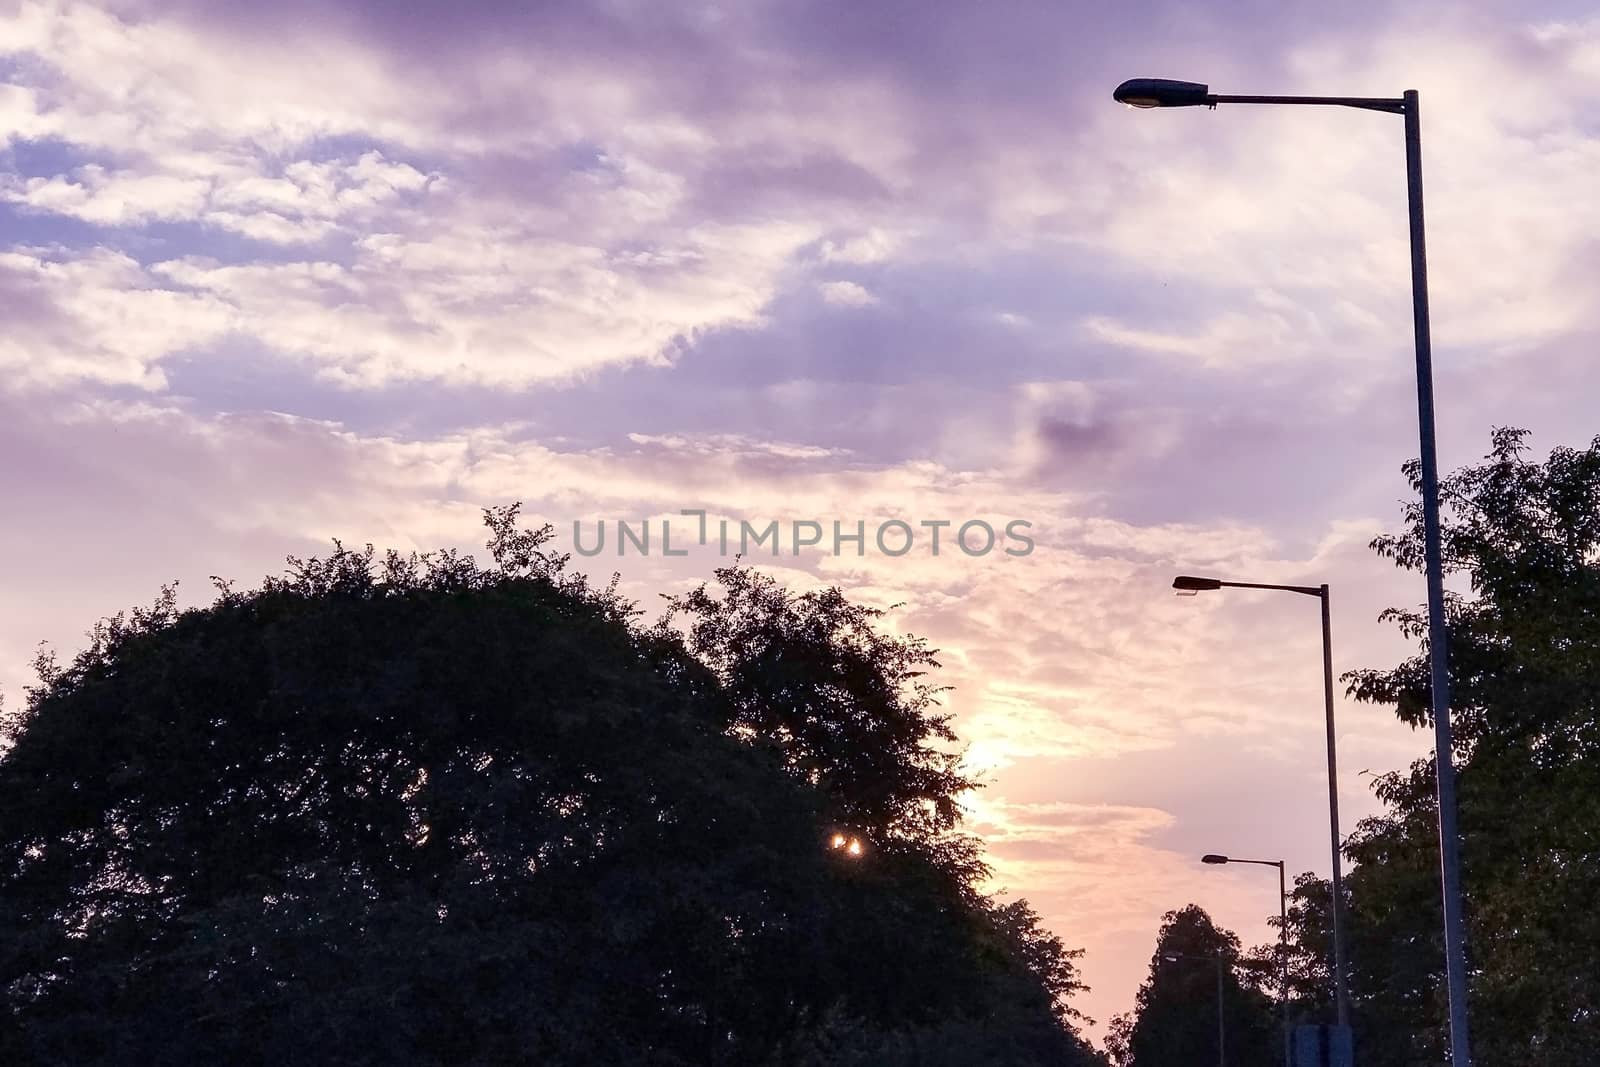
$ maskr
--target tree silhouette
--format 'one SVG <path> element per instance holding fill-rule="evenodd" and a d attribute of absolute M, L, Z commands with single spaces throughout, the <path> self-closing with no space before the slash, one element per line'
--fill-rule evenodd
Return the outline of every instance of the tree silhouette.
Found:
<path fill-rule="evenodd" d="M 727 655 L 697 652 L 668 626 L 643 627 L 614 586 L 595 588 L 547 550 L 549 530 L 520 530 L 512 507 L 487 513 L 493 568 L 454 553 L 405 556 L 335 548 L 246 593 L 223 584 L 209 608 L 179 612 L 170 588 L 152 607 L 103 622 L 71 665 L 40 658 L 40 682 L 6 722 L 8 750 L 0 761 L 0 1063 L 478 1063 L 801 1064 L 832 1048 L 838 1059 L 943 1042 L 981 1063 L 1091 1063 L 1065 999 L 1079 988 L 1072 958 L 1023 905 L 1002 906 L 974 890 L 981 863 L 939 804 L 967 785 L 923 740 L 945 735 L 907 671 L 929 665 L 920 643 L 869 636 L 868 619 L 837 597 L 798 603 L 741 570 L 724 576 L 767 595 L 771 625 L 813 635 L 811 672 L 784 667 L 789 687 L 749 688 Z M 837 718 L 837 745 L 797 755 L 795 730 L 826 731 Z M 859 856 L 828 847 L 842 825 L 869 841 Z M 807 613 L 812 602 L 851 624 L 830 631 Z"/>
<path fill-rule="evenodd" d="M 1165 914 L 1147 977 L 1138 992 L 1134 1011 L 1112 1020 L 1106 1045 L 1116 1067 L 1193 1067 L 1219 1063 L 1218 992 L 1218 958 L 1222 967 L 1221 992 L 1226 1061 L 1232 1067 L 1268 1067 L 1282 1063 L 1282 1039 L 1271 1002 L 1261 991 L 1249 967 L 1242 960 L 1238 936 L 1215 925 L 1204 910 L 1193 904 Z"/>

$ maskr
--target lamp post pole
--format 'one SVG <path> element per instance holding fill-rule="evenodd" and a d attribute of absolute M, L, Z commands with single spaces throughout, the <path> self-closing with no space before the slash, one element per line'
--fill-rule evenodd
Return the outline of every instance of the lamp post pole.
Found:
<path fill-rule="evenodd" d="M 1291 1036 L 1288 1001 L 1287 901 L 1284 860 L 1277 863 L 1280 886 L 1280 943 L 1279 948 L 1280 1012 L 1284 1034 L 1284 1067 L 1292 1067 Z"/>
<path fill-rule="evenodd" d="M 1226 1062 L 1225 1051 L 1224 967 L 1222 954 L 1219 949 L 1217 956 L 1217 1001 L 1219 1054 L 1218 1059 L 1219 1067 L 1225 1067 Z"/>
<path fill-rule="evenodd" d="M 1181 595 L 1193 595 L 1199 592 L 1224 588 L 1242 588 L 1286 591 L 1319 598 L 1321 607 L 1323 681 L 1328 780 L 1331 857 L 1331 931 L 1336 1021 L 1342 1026 L 1348 1026 L 1348 994 L 1346 981 L 1347 969 L 1344 951 L 1344 898 L 1342 876 L 1342 840 L 1339 823 L 1335 718 L 1331 648 L 1331 630 L 1328 585 L 1303 586 L 1226 581 L 1220 579 L 1180 576 L 1172 583 Z"/>
<path fill-rule="evenodd" d="M 1340 835 L 1335 732 L 1334 678 L 1332 666 L 1329 586 L 1323 583 L 1320 588 L 1326 740 L 1331 838 L 1331 857 L 1332 929 L 1337 1022 L 1343 1027 L 1349 1024 L 1347 976 L 1344 942 L 1345 899 L 1342 878 L 1342 843 Z"/>
<path fill-rule="evenodd" d="M 1424 545 L 1429 625 L 1431 711 L 1434 722 L 1443 915 L 1449 1000 L 1452 1064 L 1471 1067 L 1467 998 L 1452 729 L 1449 708 L 1448 637 L 1444 601 L 1430 326 L 1421 165 L 1419 98 L 1415 89 L 1404 93 L 1404 113 L 1420 442 L 1420 471 L 1424 526 Z"/>
<path fill-rule="evenodd" d="M 1435 423 L 1422 187 L 1419 93 L 1407 89 L 1400 98 L 1220 95 L 1211 93 L 1206 84 L 1162 79 L 1132 79 L 1119 85 L 1112 96 L 1120 102 L 1142 108 L 1254 104 L 1340 106 L 1402 115 L 1404 121 L 1420 452 L 1420 485 L 1424 532 L 1424 561 L 1427 588 L 1431 711 L 1434 724 L 1443 926 L 1450 1013 L 1451 1067 L 1471 1067 L 1464 936 L 1452 734 L 1449 709 L 1448 636 L 1444 602 Z"/>

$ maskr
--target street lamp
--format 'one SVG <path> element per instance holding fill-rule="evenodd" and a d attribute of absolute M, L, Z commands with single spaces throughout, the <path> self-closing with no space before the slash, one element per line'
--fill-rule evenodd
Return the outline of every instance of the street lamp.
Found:
<path fill-rule="evenodd" d="M 1179 597 L 1194 597 L 1195 593 L 1216 589 L 1272 589 L 1318 598 L 1322 603 L 1322 677 L 1323 719 L 1328 730 L 1328 831 L 1333 849 L 1333 995 L 1334 1011 L 1340 1025 L 1350 1025 L 1350 1000 L 1344 983 L 1344 867 L 1339 846 L 1339 772 L 1338 745 L 1334 740 L 1333 717 L 1333 628 L 1328 611 L 1328 585 L 1275 585 L 1268 582 L 1225 582 L 1217 577 L 1196 577 L 1191 574 L 1180 574 L 1172 580 Z M 1228 862 L 1209 859 L 1205 862 Z"/>
<path fill-rule="evenodd" d="M 1203 84 L 1165 79 L 1132 79 L 1121 84 L 1114 94 L 1115 99 L 1132 107 L 1143 108 L 1190 106 L 1210 103 L 1207 86 Z"/>
<path fill-rule="evenodd" d="M 1227 588 L 1243 588 L 1285 591 L 1317 597 L 1321 603 L 1323 670 L 1332 872 L 1332 931 L 1336 1018 L 1341 1026 L 1348 1026 L 1348 1002 L 1343 938 L 1344 908 L 1342 877 L 1341 837 L 1339 824 L 1330 611 L 1328 585 L 1304 586 L 1225 581 L 1206 577 L 1180 576 L 1173 580 L 1173 587 L 1181 595 L 1195 595 L 1199 592 Z"/>
<path fill-rule="evenodd" d="M 1291 1034 L 1287 998 L 1288 976 L 1287 921 L 1287 899 L 1284 860 L 1271 861 L 1235 858 L 1217 854 L 1207 854 L 1202 857 L 1202 863 L 1213 865 L 1236 863 L 1277 867 L 1280 885 L 1280 942 L 1279 946 L 1280 980 L 1279 1002 L 1284 1034 L 1284 1067 L 1291 1066 Z"/>
<path fill-rule="evenodd" d="M 1422 500 L 1429 631 L 1431 710 L 1434 719 L 1443 927 L 1450 1010 L 1451 1063 L 1456 1067 L 1471 1067 L 1452 738 L 1449 708 L 1447 630 L 1444 603 L 1434 405 L 1421 166 L 1419 93 L 1407 89 L 1400 98 L 1218 95 L 1202 84 L 1151 79 L 1133 79 L 1120 84 L 1113 94 L 1118 101 L 1139 107 L 1215 106 L 1222 103 L 1344 106 L 1403 115 L 1405 137 Z"/>
<path fill-rule="evenodd" d="M 1220 946 L 1215 956 L 1217 975 L 1216 991 L 1218 1035 L 1218 1067 L 1225 1067 L 1225 1025 L 1224 1002 L 1224 959 Z M 1209 960 L 1211 957 L 1180 953 L 1163 953 L 1162 958 L 1170 962 L 1176 962 L 1182 960 Z"/>
<path fill-rule="evenodd" d="M 1213 108 L 1222 103 L 1249 104 L 1301 104 L 1342 106 L 1404 114 L 1416 91 L 1408 91 L 1403 98 L 1388 98 L 1232 95 L 1211 94 L 1207 84 L 1165 79 L 1140 78 L 1125 81 L 1114 90 L 1113 97 L 1119 102 L 1141 109 L 1198 106 Z M 1420 196 L 1417 206 L 1420 212 Z"/>

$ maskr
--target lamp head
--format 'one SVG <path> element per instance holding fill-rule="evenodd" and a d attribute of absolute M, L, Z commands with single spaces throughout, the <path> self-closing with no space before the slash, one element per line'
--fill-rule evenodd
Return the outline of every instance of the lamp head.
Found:
<path fill-rule="evenodd" d="M 1193 596 L 1202 591 L 1210 591 L 1222 588 L 1222 583 L 1220 579 L 1189 576 L 1180 576 L 1174 579 L 1172 586 L 1180 596 Z"/>
<path fill-rule="evenodd" d="M 1141 108 L 1204 106 L 1214 103 L 1209 93 L 1209 88 L 1206 84 L 1164 79 L 1137 78 L 1128 80 L 1119 85 L 1113 93 L 1114 99 L 1129 106 Z"/>
<path fill-rule="evenodd" d="M 1230 859 L 1228 856 L 1216 854 L 1207 854 L 1202 857 L 1202 863 L 1216 865 L 1229 863 Z"/>

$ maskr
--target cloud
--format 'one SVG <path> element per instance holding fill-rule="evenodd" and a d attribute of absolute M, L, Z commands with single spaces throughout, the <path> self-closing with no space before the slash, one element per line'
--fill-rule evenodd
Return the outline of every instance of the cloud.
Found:
<path fill-rule="evenodd" d="M 407 164 L 388 162 L 380 152 L 368 151 L 352 162 L 299 160 L 282 167 L 280 175 L 267 175 L 262 162 L 217 167 L 212 174 L 192 175 L 181 164 L 170 173 L 144 173 L 129 169 L 110 171 L 97 163 L 78 167 L 69 175 L 7 177 L 0 186 L 0 198 L 36 213 L 60 215 L 107 227 L 141 226 L 156 221 L 194 221 L 234 230 L 259 239 L 288 243 L 321 239 L 337 228 L 348 228 L 371 220 L 376 209 L 408 193 L 424 192 L 430 179 Z"/>
<path fill-rule="evenodd" d="M 11 183 L 3 192 L 6 199 L 39 211 L 55 213 L 102 225 L 122 225 L 142 223 L 157 219 L 190 218 L 197 214 L 205 203 L 208 185 L 204 180 L 174 178 L 160 175 L 141 175 L 124 172 L 108 174 L 102 167 L 91 165 L 80 169 L 76 181 L 69 181 L 60 176 L 48 179 L 36 178 Z"/>
<path fill-rule="evenodd" d="M 868 290 L 857 283 L 841 280 L 820 282 L 818 288 L 825 302 L 833 305 L 860 307 L 878 303 L 877 298 Z"/>
<path fill-rule="evenodd" d="M 7 294 L 7 329 L 0 337 L 0 362 L 14 386 L 56 386 L 77 381 L 155 389 L 161 385 L 160 360 L 173 352 L 219 340 L 237 325 L 233 309 L 210 295 L 168 289 L 130 257 L 101 248 L 73 256 L 55 248 L 0 252 L 0 292 Z"/>
<path fill-rule="evenodd" d="M 869 264 L 883 262 L 893 255 L 897 242 L 895 237 L 878 228 L 869 228 L 864 232 L 838 240 L 829 239 L 823 242 L 820 249 L 820 258 L 827 263 Z"/>
<path fill-rule="evenodd" d="M 760 7 L 719 19 L 598 9 L 455 16 L 443 41 L 423 29 L 442 14 L 427 6 L 398 19 L 367 4 L 281 13 L 233 5 L 119 5 L 111 9 L 23 4 L 8 23 L 14 53 L 33 57 L 35 83 L 8 93 L 7 115 L 30 136 L 66 137 L 103 158 L 61 175 L 29 175 L 11 181 L 7 196 L 33 208 L 112 227 L 186 218 L 275 245 L 304 245 L 347 266 L 343 254 L 320 247 L 342 231 L 382 240 L 354 253 L 394 311 L 353 321 L 343 306 L 325 307 L 295 284 L 296 272 L 261 270 L 236 297 L 271 304 L 281 283 L 292 311 L 270 339 L 286 361 L 313 360 L 333 381 L 368 390 L 406 379 L 521 386 L 564 381 L 612 364 L 663 362 L 709 329 L 756 325 L 807 257 L 851 263 L 959 254 L 958 235 L 1010 246 L 1092 249 L 1178 286 L 1164 324 L 1098 311 L 1082 317 L 1088 339 L 1227 371 L 1335 358 L 1355 389 L 1376 387 L 1375 364 L 1404 343 L 1404 230 L 1394 212 L 1392 175 L 1399 163 L 1386 117 L 1227 113 L 1227 127 L 1183 138 L 1183 124 L 1225 121 L 1195 115 L 1130 116 L 1080 103 L 1092 70 L 1063 81 L 1055 45 L 1062 27 L 1033 12 L 979 19 L 952 8 L 933 24 Z M 1558 113 L 1525 133 L 1527 110 L 1512 106 L 1450 107 L 1467 88 L 1448 72 L 1498 70 L 1524 84 L 1538 64 L 1582 88 L 1592 25 L 1540 23 L 1501 45 L 1484 45 L 1468 20 L 1446 20 L 1426 66 L 1449 119 L 1436 150 L 1441 174 L 1483 167 L 1509 133 L 1528 165 L 1501 166 L 1546 195 L 1497 195 L 1480 203 L 1464 186 L 1431 182 L 1442 340 L 1454 331 L 1492 345 L 1575 329 L 1587 313 L 1560 281 L 1579 252 L 1569 214 L 1594 163 L 1587 140 L 1547 152 Z M 1289 83 L 1388 81 L 1417 66 L 1407 27 L 1367 45 L 1331 22 L 1277 54 Z M 1006 48 L 1006 64 L 959 85 L 940 78 L 940 62 L 968 66 L 985 48 Z M 861 307 L 883 294 L 865 281 L 820 280 L 823 303 Z M 1205 20 L 1183 26 L 1203 52 L 1220 26 Z M 1151 13 L 1152 41 L 1184 19 L 1172 10 Z M 367 144 L 357 156 L 317 154 L 340 138 Z M 645 49 L 649 32 L 678 42 L 681 51 Z M 407 269 L 425 262 L 453 277 L 420 279 Z M 265 338 L 274 317 L 240 310 Z M 452 66 L 472 56 L 471 92 Z M 1461 224 L 1518 212 L 1499 226 Z"/>

